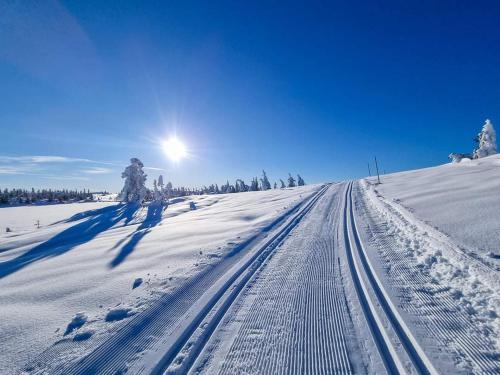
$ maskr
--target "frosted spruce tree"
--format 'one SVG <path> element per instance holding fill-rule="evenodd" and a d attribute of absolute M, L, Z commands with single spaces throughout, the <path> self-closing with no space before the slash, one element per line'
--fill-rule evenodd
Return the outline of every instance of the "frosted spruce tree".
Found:
<path fill-rule="evenodd" d="M 482 130 L 478 135 L 476 139 L 478 143 L 478 147 L 474 152 L 474 158 L 480 158 L 492 155 L 497 153 L 496 137 L 496 133 L 494 129 L 493 125 L 489 119 L 487 119 L 484 124 Z"/>
<path fill-rule="evenodd" d="M 171 198 L 172 196 L 173 190 L 173 186 L 171 182 L 168 182 L 166 185 L 166 190 L 165 188 L 166 196 L 167 200 Z"/>
<path fill-rule="evenodd" d="M 154 193 L 154 198 L 153 196 L 154 201 L 161 202 L 163 201 L 163 197 L 162 188 L 160 188 L 160 185 L 155 179 L 153 183 L 154 188 L 153 195 Z M 161 181 L 160 180 L 160 178 L 163 176 L 160 175 L 158 181 Z"/>
<path fill-rule="evenodd" d="M 245 192 L 249 190 L 249 188 L 242 179 L 237 179 L 236 182 L 236 192 Z"/>
<path fill-rule="evenodd" d="M 280 181 L 280 185 L 281 183 L 280 189 L 282 189 L 286 188 L 286 186 L 283 180 L 281 178 Z"/>
<path fill-rule="evenodd" d="M 257 191 L 259 190 L 258 181 L 257 177 L 254 177 L 251 182 L 251 184 L 249 190 L 250 191 Z"/>
<path fill-rule="evenodd" d="M 300 175 L 297 175 L 297 185 L 299 186 L 303 186 L 305 185 L 305 181 L 303 179 Z"/>
<path fill-rule="evenodd" d="M 271 185 L 269 181 L 265 171 L 263 169 L 262 173 L 262 177 L 263 176 L 261 180 L 262 188 L 262 190 L 267 190 L 271 189 Z"/>
<path fill-rule="evenodd" d="M 142 162 L 137 158 L 132 158 L 129 165 L 122 174 L 122 178 L 125 178 L 124 186 L 120 195 L 121 201 L 129 203 L 135 202 L 138 203 L 142 203 L 147 194 L 147 190 L 145 186 L 145 182 L 147 176 L 142 169 L 144 166 Z"/>
<path fill-rule="evenodd" d="M 164 192 L 164 185 L 163 176 L 161 175 L 159 175 L 157 184 L 158 188 L 158 189 L 162 195 Z"/>
<path fill-rule="evenodd" d="M 295 179 L 294 179 L 290 173 L 289 174 L 288 183 L 288 187 L 295 187 L 296 185 Z"/>

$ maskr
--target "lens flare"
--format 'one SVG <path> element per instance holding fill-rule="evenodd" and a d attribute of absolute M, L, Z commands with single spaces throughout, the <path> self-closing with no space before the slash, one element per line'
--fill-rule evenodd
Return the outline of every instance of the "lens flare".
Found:
<path fill-rule="evenodd" d="M 162 143 L 163 150 L 169 159 L 176 163 L 187 156 L 187 151 L 186 147 L 183 142 L 181 142 L 177 137 L 173 137 L 166 140 Z"/>

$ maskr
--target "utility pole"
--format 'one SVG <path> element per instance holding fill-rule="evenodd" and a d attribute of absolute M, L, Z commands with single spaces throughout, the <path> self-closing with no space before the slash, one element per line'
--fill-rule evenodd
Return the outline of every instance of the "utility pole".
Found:
<path fill-rule="evenodd" d="M 369 175 L 371 178 L 371 174 L 370 165 L 368 161 L 368 169 Z"/>
<path fill-rule="evenodd" d="M 374 160 L 375 158 L 376 173 L 377 171 L 378 184 L 380 184 L 380 179 L 378 165 L 377 160 L 375 155 Z"/>

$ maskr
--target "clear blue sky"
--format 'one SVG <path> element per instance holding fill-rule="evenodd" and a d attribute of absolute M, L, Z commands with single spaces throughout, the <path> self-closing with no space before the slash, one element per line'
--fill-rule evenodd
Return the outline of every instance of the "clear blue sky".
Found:
<path fill-rule="evenodd" d="M 0 1 L 0 187 L 74 187 L 118 191 L 121 186 L 120 172 L 131 156 L 139 157 L 146 166 L 164 170 L 147 170 L 151 182 L 160 172 L 175 185 L 200 185 L 242 178 L 247 180 L 265 168 L 272 181 L 289 173 L 301 173 L 308 183 L 362 177 L 367 174 L 367 162 L 376 154 L 387 172 L 442 164 L 450 152 L 470 152 L 473 138 L 487 116 L 500 125 L 500 7 L 497 2 L 463 1 L 367 1 L 298 2 L 126 1 Z M 158 142 L 174 133 L 187 144 L 191 156 L 175 166 L 166 158 Z"/>

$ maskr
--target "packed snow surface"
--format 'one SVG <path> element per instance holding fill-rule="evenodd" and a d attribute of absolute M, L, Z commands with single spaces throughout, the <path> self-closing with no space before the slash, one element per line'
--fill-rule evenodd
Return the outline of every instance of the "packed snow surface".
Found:
<path fill-rule="evenodd" d="M 223 258 L 247 238 L 260 232 L 272 221 L 285 213 L 317 189 L 317 184 L 298 188 L 234 194 L 186 197 L 177 199 L 167 208 L 154 204 L 145 207 L 107 202 L 0 208 L 0 354 L 0 373 L 12 373 L 44 350 L 60 340 L 87 341 L 91 336 L 111 334 L 116 326 L 147 307 L 152 300 L 174 288 L 178 283 Z M 34 224 L 38 219 L 41 226 L 39 230 Z M 10 227 L 13 231 L 6 234 L 5 227 Z M 195 202 L 196 210 L 189 208 Z"/>

